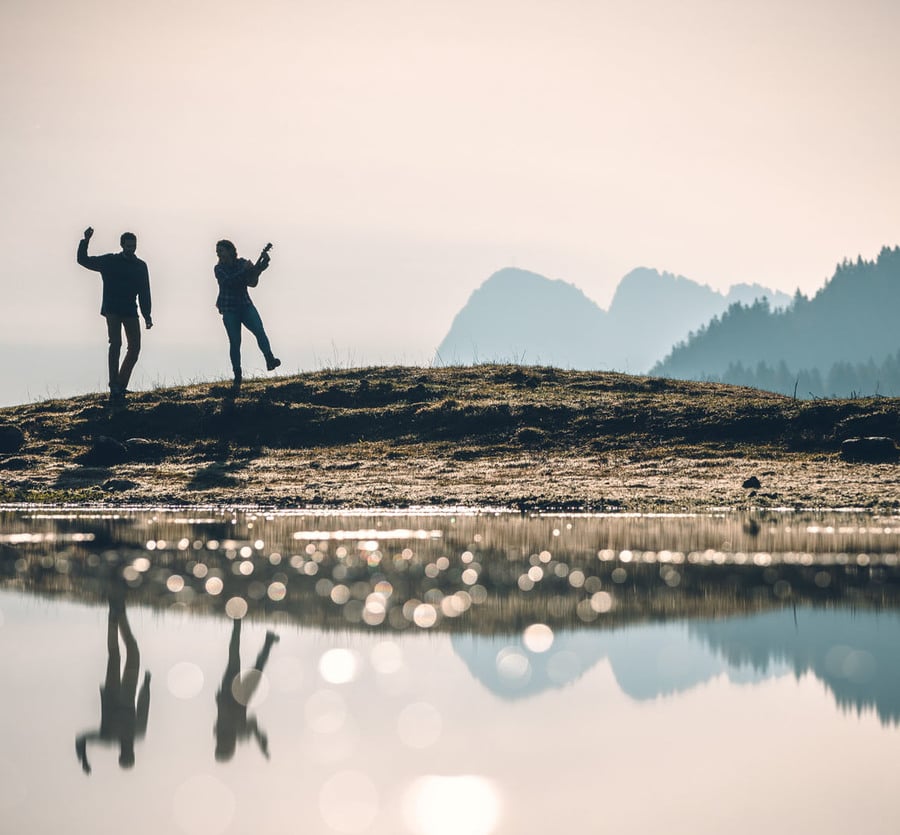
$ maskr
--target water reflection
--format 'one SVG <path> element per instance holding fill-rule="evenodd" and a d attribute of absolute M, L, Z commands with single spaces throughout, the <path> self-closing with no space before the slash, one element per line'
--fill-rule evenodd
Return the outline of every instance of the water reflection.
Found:
<path fill-rule="evenodd" d="M 189 515 L 181 511 L 124 511 L 117 513 L 74 513 L 0 512 L 0 574 L 10 583 L 42 593 L 97 600 L 110 574 L 120 572 L 135 599 L 146 605 L 238 617 L 288 619 L 340 629 L 505 632 L 532 624 L 555 630 L 593 624 L 602 627 L 650 618 L 717 617 L 799 605 L 849 605 L 874 608 L 900 606 L 900 519 L 855 513 L 780 513 L 658 517 L 527 517 L 510 514 L 460 514 L 444 516 L 263 514 L 246 510 Z"/>
<path fill-rule="evenodd" d="M 464 514 L 444 516 L 265 514 L 252 511 L 81 511 L 0 514 L 0 653 L 10 670 L 0 717 L 0 811 L 5 832 L 59 832 L 76 818 L 87 831 L 112 831 L 128 819 L 130 835 L 168 831 L 192 835 L 300 828 L 317 835 L 463 832 L 490 835 L 603 829 L 618 832 L 688 831 L 697 833 L 783 831 L 894 833 L 898 822 L 892 803 L 900 725 L 900 575 L 900 524 L 896 519 L 832 513 L 694 518 L 529 517 Z M 78 737 L 85 769 L 102 743 L 133 753 L 149 711 L 149 676 L 142 709 L 140 665 L 166 672 L 167 687 L 154 689 L 153 728 L 136 751 L 140 766 L 125 781 L 114 767 L 84 780 L 66 743 L 95 707 L 93 677 L 108 660 L 100 729 Z M 110 730 L 121 713 L 133 716 L 133 733 Z M 41 803 L 48 773 L 53 773 L 55 804 Z M 121 693 L 120 714 L 106 713 L 113 692 Z M 58 699 L 61 677 L 74 698 Z"/>
<path fill-rule="evenodd" d="M 228 652 L 228 662 L 216 697 L 217 717 L 214 731 L 216 740 L 215 757 L 217 761 L 228 761 L 233 757 L 238 743 L 252 737 L 256 740 L 263 755 L 269 759 L 268 737 L 259 727 L 256 716 L 248 716 L 248 707 L 259 686 L 270 651 L 278 637 L 273 631 L 268 631 L 261 649 L 252 668 L 242 671 L 240 657 L 241 619 L 236 618 L 233 622 Z"/>
<path fill-rule="evenodd" d="M 135 742 L 145 736 L 149 713 L 151 673 L 146 670 L 139 692 L 140 652 L 127 617 L 125 599 L 125 588 L 117 584 L 110 586 L 108 597 L 107 650 L 108 659 L 104 683 L 100 689 L 101 715 L 99 729 L 78 734 L 75 744 L 77 756 L 86 775 L 92 771 L 87 752 L 89 744 L 119 746 L 118 763 L 124 769 L 133 767 L 135 762 Z M 120 650 L 120 636 L 125 649 L 125 658 L 123 667 Z"/>

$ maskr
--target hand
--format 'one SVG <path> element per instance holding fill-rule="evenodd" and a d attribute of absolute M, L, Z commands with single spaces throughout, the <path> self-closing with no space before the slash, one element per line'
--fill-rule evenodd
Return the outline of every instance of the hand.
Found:
<path fill-rule="evenodd" d="M 148 317 L 148 318 L 145 319 L 145 328 L 148 330 L 152 328 L 153 324 L 152 319 Z"/>
<path fill-rule="evenodd" d="M 83 237 L 85 241 L 89 241 L 92 236 L 94 231 L 92 227 L 87 227 L 84 232 Z"/>

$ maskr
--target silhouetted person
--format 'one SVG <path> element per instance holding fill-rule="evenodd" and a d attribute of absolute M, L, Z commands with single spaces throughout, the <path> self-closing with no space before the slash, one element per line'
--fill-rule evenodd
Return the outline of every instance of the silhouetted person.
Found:
<path fill-rule="evenodd" d="M 88 245 L 94 230 L 88 226 L 78 247 L 77 262 L 85 268 L 100 272 L 102 281 L 102 293 L 101 314 L 106 318 L 109 344 L 108 364 L 110 399 L 119 401 L 124 400 L 132 371 L 137 361 L 141 345 L 141 333 L 138 315 L 138 302 L 148 330 L 152 327 L 149 274 L 146 263 L 135 255 L 137 240 L 132 232 L 124 232 L 120 238 L 121 252 L 95 256 L 88 256 Z M 126 354 L 120 365 L 123 329 L 127 340 Z"/>
<path fill-rule="evenodd" d="M 238 257 L 236 247 L 231 241 L 222 239 L 216 243 L 218 262 L 213 269 L 219 288 L 216 306 L 222 316 L 224 326 L 229 339 L 230 357 L 234 377 L 233 390 L 235 394 L 239 392 L 242 380 L 241 355 L 241 326 L 245 326 L 255 337 L 266 362 L 267 370 L 275 370 L 282 362 L 274 356 L 260 316 L 249 296 L 248 287 L 257 287 L 260 275 L 269 265 L 268 245 L 255 263 Z"/>
<path fill-rule="evenodd" d="M 263 646 L 255 662 L 254 668 L 242 676 L 240 665 L 240 645 L 241 619 L 234 619 L 229 646 L 228 662 L 220 688 L 216 695 L 217 719 L 214 729 L 216 740 L 215 756 L 218 761 L 227 761 L 233 757 L 238 741 L 255 737 L 264 756 L 269 757 L 267 736 L 259 729 L 256 718 L 248 715 L 248 704 L 258 685 L 272 645 L 279 640 L 273 631 L 267 631 Z"/>
<path fill-rule="evenodd" d="M 101 706 L 100 729 L 80 734 L 76 739 L 76 751 L 84 772 L 90 775 L 91 769 L 87 755 L 88 742 L 98 742 L 105 745 L 118 745 L 120 750 L 118 763 L 123 768 L 132 768 L 135 760 L 134 746 L 136 741 L 145 735 L 148 720 L 150 693 L 150 673 L 146 671 L 139 694 L 137 688 L 140 663 L 140 654 L 125 612 L 124 596 L 110 593 L 107 636 L 108 660 L 105 682 L 100 688 Z M 125 647 L 125 663 L 122 669 L 119 644 L 120 633 Z"/>

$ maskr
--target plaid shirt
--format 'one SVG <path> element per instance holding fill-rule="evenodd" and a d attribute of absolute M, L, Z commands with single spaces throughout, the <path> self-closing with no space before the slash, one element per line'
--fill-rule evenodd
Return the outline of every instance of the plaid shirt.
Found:
<path fill-rule="evenodd" d="M 218 263 L 213 270 L 219 286 L 219 292 L 216 302 L 216 306 L 220 313 L 236 310 L 252 303 L 247 288 L 255 285 L 257 277 L 253 263 L 247 259 L 239 258 L 227 267 Z"/>

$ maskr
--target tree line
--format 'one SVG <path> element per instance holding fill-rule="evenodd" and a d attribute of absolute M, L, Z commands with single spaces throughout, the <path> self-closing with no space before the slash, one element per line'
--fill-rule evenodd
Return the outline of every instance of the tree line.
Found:
<path fill-rule="evenodd" d="M 748 305 L 736 303 L 673 348 L 670 354 L 650 371 L 654 375 L 690 379 L 722 381 L 804 397 L 847 397 L 879 394 L 900 396 L 900 337 L 896 324 L 896 312 L 900 307 L 900 247 L 884 248 L 875 261 L 845 260 L 837 266 L 834 275 L 811 299 L 797 291 L 787 309 L 772 309 L 765 298 Z"/>

